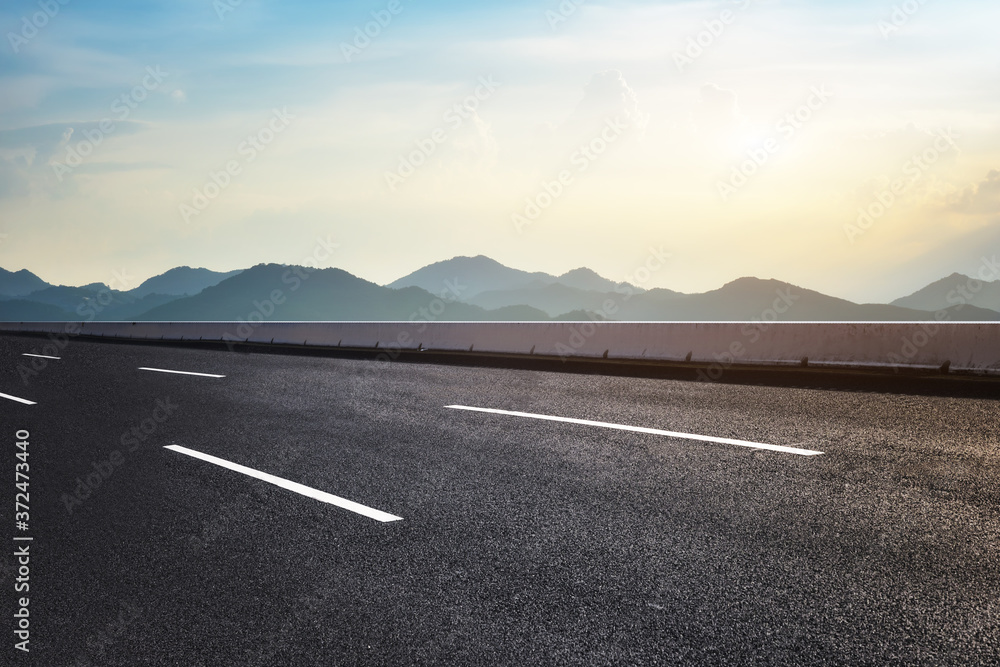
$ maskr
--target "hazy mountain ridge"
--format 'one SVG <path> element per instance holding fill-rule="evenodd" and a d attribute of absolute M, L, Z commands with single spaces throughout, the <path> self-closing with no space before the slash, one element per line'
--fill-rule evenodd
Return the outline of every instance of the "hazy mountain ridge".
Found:
<path fill-rule="evenodd" d="M 967 277 L 957 273 L 889 304 L 859 304 L 773 279 L 739 278 L 717 289 L 695 295 L 660 288 L 642 290 L 628 284 L 611 281 L 584 267 L 558 276 L 509 268 L 485 256 L 455 258 L 431 264 L 383 287 L 336 268 L 318 270 L 267 263 L 228 273 L 178 266 L 128 292 L 115 291 L 100 283 L 80 287 L 52 286 L 26 271 L 0 273 L 0 293 L 40 281 L 45 287 L 18 298 L 0 296 L 0 319 L 11 321 L 40 320 L 163 320 L 167 321 L 264 320 L 345 321 L 349 320 L 486 321 L 606 320 L 633 321 L 907 321 L 935 320 L 935 312 L 944 309 L 950 321 L 1000 321 L 1000 310 L 980 307 L 982 303 L 993 303 L 995 288 L 1000 309 L 1000 282 L 982 283 L 973 305 L 955 303 L 954 290 L 969 283 Z M 150 289 L 199 290 L 190 295 L 156 293 Z"/>
<path fill-rule="evenodd" d="M 554 281 L 555 277 L 543 272 L 531 273 L 507 267 L 487 257 L 481 255 L 474 257 L 457 257 L 428 265 L 390 283 L 385 287 L 396 289 L 407 287 L 418 287 L 433 294 L 449 291 L 453 296 L 466 301 L 483 291 L 502 289 L 518 289 L 537 281 L 544 285 Z"/>
<path fill-rule="evenodd" d="M 103 283 L 92 283 L 78 287 L 49 284 L 28 271 L 22 270 L 15 273 L 0 269 L 0 318 L 9 321 L 62 321 L 66 320 L 109 321 L 139 319 L 144 313 L 189 293 L 193 294 L 241 272 L 235 271 L 225 273 L 187 267 L 178 267 L 144 281 L 138 288 L 126 291 L 115 290 Z M 18 294 L 32 287 L 38 288 L 24 294 Z"/>
<path fill-rule="evenodd" d="M 568 311 L 582 311 L 608 319 L 623 321 L 740 321 L 769 319 L 779 321 L 912 321 L 933 320 L 935 312 L 948 306 L 948 319 L 956 321 L 1000 321 L 1000 311 L 968 305 L 960 308 L 953 304 L 927 309 L 909 307 L 899 304 L 859 304 L 780 281 L 748 277 L 737 279 L 715 290 L 697 294 L 686 294 L 661 288 L 644 291 L 625 283 L 614 283 L 587 269 L 578 269 L 558 277 L 535 274 L 509 269 L 490 259 L 480 256 L 475 258 L 461 257 L 436 263 L 398 280 L 389 285 L 434 281 L 467 286 L 460 294 L 461 300 L 490 310 L 520 303 L 544 311 L 551 317 L 559 319 Z M 570 286 L 563 280 L 565 276 L 583 278 Z"/>
<path fill-rule="evenodd" d="M 31 293 L 52 286 L 33 273 L 25 269 L 13 272 L 0 268 L 0 298 L 4 297 L 13 298 L 26 296 Z"/>
<path fill-rule="evenodd" d="M 559 283 L 552 283 L 542 286 L 532 287 L 532 286 L 508 290 L 490 290 L 479 293 L 472 298 L 468 302 L 486 309 L 494 309 L 515 304 L 523 304 L 545 312 L 554 317 L 570 311 L 599 311 L 607 297 L 608 293 L 593 291 L 586 291 Z"/>
<path fill-rule="evenodd" d="M 980 281 L 959 273 L 954 273 L 949 276 L 935 282 L 908 296 L 894 300 L 891 304 L 916 309 L 934 311 L 964 304 L 980 308 L 1000 311 L 1000 280 L 989 282 Z"/>
<path fill-rule="evenodd" d="M 82 287 L 50 286 L 23 297 L 16 303 L 9 301 L 0 302 L 0 316 L 8 320 L 15 319 L 24 321 L 33 310 L 24 304 L 34 304 L 48 306 L 48 311 L 37 311 L 43 313 L 48 312 L 50 317 L 56 317 L 60 313 L 65 314 L 59 320 L 67 319 L 93 321 L 108 321 L 133 319 L 153 308 L 176 298 L 172 296 L 153 294 L 138 299 L 130 293 L 113 290 L 99 282 Z"/>
<path fill-rule="evenodd" d="M 921 321 L 934 319 L 933 313 L 884 304 L 859 304 L 773 279 L 740 278 L 716 290 L 698 294 L 683 294 L 656 290 L 633 296 L 623 302 L 615 318 L 619 320 L 654 321 Z M 950 320 L 971 319 L 1000 322 L 1000 312 L 968 308 L 960 313 L 952 313 Z"/>
<path fill-rule="evenodd" d="M 614 282 L 585 267 L 578 268 L 557 276 L 543 272 L 529 272 L 508 267 L 486 256 L 479 255 L 474 257 L 460 256 L 431 264 L 388 284 L 390 288 L 416 286 L 435 294 L 447 290 L 461 300 L 470 301 L 483 292 L 508 291 L 539 289 L 555 284 L 583 291 L 609 292 L 628 284 Z M 628 286 L 634 291 L 643 291 L 637 287 Z"/>
<path fill-rule="evenodd" d="M 181 266 L 169 270 L 161 274 L 148 279 L 135 288 L 128 291 L 133 295 L 140 298 L 153 294 L 176 296 L 193 296 L 208 288 L 216 285 L 224 280 L 239 274 L 241 270 L 225 272 L 218 272 L 203 268 L 193 268 L 186 266 Z"/>
<path fill-rule="evenodd" d="M 582 267 L 567 272 L 555 278 L 553 282 L 583 291 L 606 292 L 612 292 L 623 289 L 629 289 L 633 292 L 642 292 L 646 290 L 625 282 L 616 283 L 601 276 L 589 268 Z"/>
<path fill-rule="evenodd" d="M 81 318 L 72 313 L 56 306 L 39 302 L 21 299 L 0 300 L 0 321 L 20 321 L 47 322 L 76 321 Z"/>
<path fill-rule="evenodd" d="M 545 314 L 523 306 L 510 306 L 507 313 L 498 315 L 473 305 L 456 301 L 448 302 L 418 287 L 391 289 L 362 279 L 340 269 L 313 270 L 274 264 L 261 264 L 246 270 L 194 296 L 181 298 L 151 310 L 141 316 L 141 320 L 250 320 L 261 319 L 322 321 L 383 320 L 436 320 L 547 319 Z"/>

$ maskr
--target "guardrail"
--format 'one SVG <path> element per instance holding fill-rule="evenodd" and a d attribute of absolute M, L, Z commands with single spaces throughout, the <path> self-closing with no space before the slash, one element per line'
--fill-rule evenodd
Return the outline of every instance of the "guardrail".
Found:
<path fill-rule="evenodd" d="M 808 323 L 790 322 L 756 323 L 502 322 L 412 322 L 0 322 L 0 331 L 156 341 L 214 341 L 234 346 L 238 344 L 279 345 L 376 350 L 390 360 L 401 354 L 420 351 L 463 352 L 509 355 L 534 355 L 565 360 L 588 359 L 701 363 L 708 377 L 734 366 L 749 365 L 868 368 L 873 369 L 926 369 L 1000 376 L 1000 325 L 993 323 Z"/>

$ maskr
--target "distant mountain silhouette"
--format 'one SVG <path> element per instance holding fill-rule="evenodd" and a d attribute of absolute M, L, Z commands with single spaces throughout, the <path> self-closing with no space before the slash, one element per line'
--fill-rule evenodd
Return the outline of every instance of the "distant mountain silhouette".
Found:
<path fill-rule="evenodd" d="M 46 282 L 31 272 L 25 269 L 13 272 L 0 268 L 0 297 L 21 297 L 50 286 L 50 284 Z"/>
<path fill-rule="evenodd" d="M 634 292 L 644 291 L 637 287 L 630 286 L 626 283 L 617 283 L 601 276 L 589 268 L 581 267 L 558 276 L 555 281 L 559 284 L 585 291 L 604 292 L 612 292 L 627 286 Z"/>
<path fill-rule="evenodd" d="M 53 305 L 21 299 L 0 300 L 0 321 L 15 321 L 46 322 L 77 321 L 81 318 L 77 315 Z"/>
<path fill-rule="evenodd" d="M 518 304 L 529 305 L 554 316 L 578 308 L 586 309 L 586 304 L 594 299 L 577 292 L 612 292 L 628 284 L 615 282 L 605 278 L 588 268 L 582 267 L 558 276 L 542 272 L 528 272 L 507 267 L 486 256 L 480 255 L 475 257 L 461 256 L 429 265 L 391 283 L 387 286 L 393 288 L 416 286 L 436 294 L 445 290 L 458 291 L 460 300 L 491 308 Z M 559 293 L 569 300 L 560 306 L 556 300 Z M 633 292 L 641 292 L 640 288 L 629 286 Z M 546 292 L 551 285 L 557 287 Z M 537 294 L 531 290 L 543 290 Z M 573 292 L 561 288 L 570 288 Z"/>
<path fill-rule="evenodd" d="M 467 300 L 482 292 L 492 290 L 508 290 L 521 288 L 536 282 L 543 285 L 555 282 L 557 277 L 541 272 L 531 273 L 507 267 L 487 257 L 480 255 L 475 257 L 462 256 L 428 265 L 387 285 L 389 288 L 419 287 L 433 294 L 438 294 L 455 287 L 460 299 Z"/>
<path fill-rule="evenodd" d="M 615 320 L 656 321 L 745 321 L 774 319 L 780 321 L 918 321 L 933 320 L 933 313 L 891 305 L 873 304 L 858 304 L 779 281 L 754 278 L 740 278 L 718 289 L 700 294 L 681 294 L 664 290 L 654 290 L 622 300 Z M 1000 312 L 968 308 L 963 311 L 951 313 L 951 319 L 1000 320 Z"/>
<path fill-rule="evenodd" d="M 604 321 L 609 319 L 598 312 L 582 310 L 574 310 L 552 318 L 553 321 L 561 321 L 576 322 L 592 320 L 595 321 Z"/>
<path fill-rule="evenodd" d="M 923 310 L 934 311 L 966 303 L 977 307 L 1000 311 L 1000 281 L 985 282 L 974 280 L 964 274 L 954 273 L 949 276 L 933 283 L 910 295 L 893 301 L 893 305 Z M 977 287 L 979 291 L 972 291 Z"/>
<path fill-rule="evenodd" d="M 472 321 L 530 321 L 556 319 L 598 319 L 648 321 L 745 321 L 749 320 L 814 321 L 917 321 L 933 319 L 933 313 L 890 305 L 858 304 L 775 280 L 741 278 L 718 289 L 700 294 L 684 294 L 663 289 L 632 293 L 623 288 L 616 292 L 585 291 L 558 283 L 545 284 L 534 274 L 505 273 L 473 257 L 477 267 L 490 267 L 495 279 L 529 281 L 518 289 L 481 291 L 467 302 L 452 300 L 446 302 L 420 287 L 411 286 L 394 289 L 377 285 L 335 268 L 308 273 L 304 279 L 296 275 L 296 268 L 273 264 L 255 266 L 192 297 L 177 299 L 141 315 L 142 320 L 247 320 L 255 313 L 277 320 L 392 320 L 425 319 Z M 1000 321 L 1000 312 L 968 307 L 960 311 L 950 311 L 949 319 Z M 280 290 L 281 304 L 269 304 L 273 290 Z M 428 315 L 431 304 L 436 302 L 441 313 Z M 471 283 L 459 278 L 471 293 Z"/>
<path fill-rule="evenodd" d="M 499 322 L 502 321 L 547 321 L 550 319 L 545 312 L 538 309 L 523 305 L 515 305 L 511 306 L 507 306 L 496 309 L 482 309 L 482 315 L 474 318 L 468 318 L 468 320 L 491 321 Z"/>
<path fill-rule="evenodd" d="M 110 293 L 109 299 L 114 299 L 114 294 L 108 286 L 98 283 L 80 287 L 60 286 L 50 286 L 30 294 L 27 298 L 36 302 L 52 305 L 71 312 L 75 311 L 77 308 L 94 300 L 102 293 Z"/>
<path fill-rule="evenodd" d="M 226 279 L 238 274 L 239 270 L 227 272 L 218 272 L 203 268 L 193 268 L 186 266 L 171 269 L 162 274 L 149 278 L 140 285 L 128 292 L 139 299 L 152 294 L 179 296 L 194 296 L 208 287 L 216 285 Z"/>
<path fill-rule="evenodd" d="M 29 294 L 24 300 L 57 308 L 69 314 L 71 320 L 98 321 L 133 320 L 143 313 L 177 297 L 153 294 L 140 299 L 127 292 L 112 291 L 106 284 L 94 283 L 83 287 L 51 286 Z M 13 319 L 6 311 L 11 302 L 0 302 L 0 314 L 5 319 Z"/>
<path fill-rule="evenodd" d="M 475 295 L 469 302 L 487 309 L 494 309 L 516 304 L 522 304 L 545 312 L 550 316 L 555 317 L 571 311 L 586 311 L 595 312 L 601 309 L 603 302 L 610 297 L 607 292 L 587 291 L 557 283 L 541 285 L 532 282 L 531 286 L 508 290 L 488 290 Z"/>
<path fill-rule="evenodd" d="M 432 264 L 383 287 L 339 269 L 318 270 L 275 264 L 260 264 L 247 270 L 224 273 L 182 266 L 150 279 L 132 291 L 119 293 L 100 283 L 79 287 L 51 286 L 26 271 L 0 273 L 0 283 L 13 291 L 40 282 L 44 287 L 14 299 L 0 295 L 0 319 L 10 321 L 33 320 L 115 320 L 216 321 L 220 320 L 385 321 L 543 321 L 550 320 L 677 321 L 935 321 L 935 312 L 947 308 L 947 321 L 1000 321 L 1000 282 L 982 283 L 970 305 L 957 305 L 955 294 L 970 284 L 967 277 L 956 273 L 892 304 L 859 304 L 782 282 L 748 277 L 735 280 L 718 289 L 693 295 L 660 288 L 644 291 L 625 283 L 615 283 L 584 267 L 559 275 L 511 269 L 487 257 L 459 257 Z M 182 290 L 198 291 L 181 297 Z"/>
<path fill-rule="evenodd" d="M 631 291 L 626 287 L 618 287 L 618 291 L 587 291 L 566 286 L 560 282 L 544 285 L 534 282 L 519 289 L 483 291 L 468 300 L 472 303 L 490 309 L 516 304 L 524 304 L 544 311 L 552 317 L 558 317 L 571 310 L 598 313 L 608 318 L 621 321 L 742 321 L 765 318 L 786 321 L 909 321 L 932 320 L 934 314 L 923 310 L 883 304 L 858 304 L 779 281 L 753 278 L 740 278 L 716 290 L 698 294 L 685 294 L 664 289 L 654 289 L 644 292 Z M 991 321 L 1000 319 L 1000 312 L 968 307 L 950 311 L 949 319 Z"/>
<path fill-rule="evenodd" d="M 384 320 L 474 320 L 547 319 L 546 315 L 523 306 L 513 306 L 503 312 L 492 313 L 471 304 L 446 301 L 418 287 L 391 289 L 366 281 L 340 269 L 313 270 L 274 264 L 261 264 L 206 289 L 197 295 L 178 299 L 145 313 L 140 320 L 241 320 L 259 319 L 317 321 Z"/>

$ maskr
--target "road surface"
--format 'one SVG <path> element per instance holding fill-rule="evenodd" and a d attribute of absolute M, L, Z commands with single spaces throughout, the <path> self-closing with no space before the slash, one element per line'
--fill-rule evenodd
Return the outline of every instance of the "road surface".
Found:
<path fill-rule="evenodd" d="M 985 400 L 718 384 L 262 354 L 76 341 L 45 360 L 41 338 L 0 336 L 0 402 L 6 541 L 30 535 L 30 655 L 14 649 L 16 558 L 4 561 L 4 664 L 71 665 L 701 665 L 964 665 L 1000 663 L 1000 402 Z M 13 518 L 18 430 L 30 432 L 30 527 L 19 532 Z"/>

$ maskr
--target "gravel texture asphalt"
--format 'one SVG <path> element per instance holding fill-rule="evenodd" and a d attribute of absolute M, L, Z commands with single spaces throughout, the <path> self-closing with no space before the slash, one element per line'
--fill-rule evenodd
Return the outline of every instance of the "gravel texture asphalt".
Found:
<path fill-rule="evenodd" d="M 30 534 L 30 655 L 13 649 L 16 561 L 9 555 L 2 564 L 7 643 L 2 664 L 68 665 L 1000 665 L 1000 402 L 983 400 L 582 375 L 72 341 L 55 361 L 21 356 L 41 347 L 38 339 L 0 335 L 0 392 L 37 402 L 31 406 L 0 398 L 6 539 Z M 584 419 L 819 450 L 811 457 L 573 424 L 448 409 L 455 404 Z M 400 516 L 402 521 L 380 522 L 170 450 L 168 444 L 190 448 Z M 14 526 L 15 433 L 30 431 L 30 529 L 22 534 Z M 213 378 L 142 371 L 140 366 L 225 375 Z"/>

